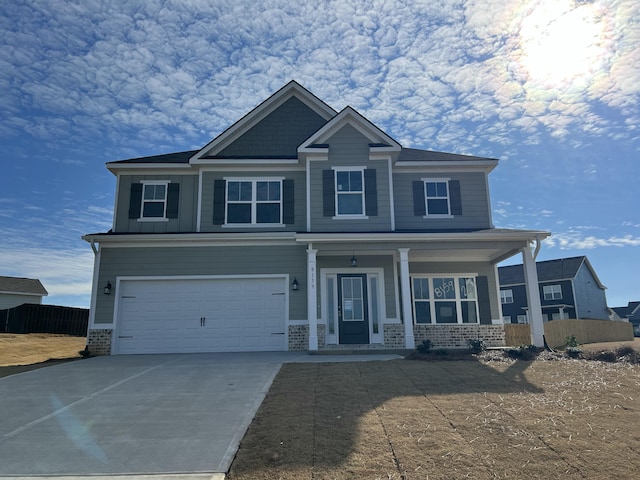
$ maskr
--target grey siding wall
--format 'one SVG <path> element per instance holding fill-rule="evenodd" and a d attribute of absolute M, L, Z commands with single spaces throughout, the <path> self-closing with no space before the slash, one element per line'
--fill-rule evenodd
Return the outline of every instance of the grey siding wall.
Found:
<path fill-rule="evenodd" d="M 115 227 L 115 233 L 165 233 L 196 232 L 198 175 L 120 175 L 119 182 Z M 164 180 L 180 184 L 178 218 L 165 221 L 140 221 L 128 218 L 130 199 L 131 183 L 139 183 L 143 180 Z"/>
<path fill-rule="evenodd" d="M 496 320 L 501 318 L 500 311 L 500 306 L 498 302 L 498 293 L 496 287 L 496 270 L 494 266 L 490 264 L 478 262 L 461 263 L 453 262 L 431 263 L 415 262 L 409 264 L 410 275 L 419 273 L 426 274 L 433 274 L 450 273 L 454 274 L 467 273 L 475 273 L 479 276 L 486 276 L 488 281 L 489 296 L 491 311 L 491 318 Z"/>
<path fill-rule="evenodd" d="M 329 148 L 329 160 L 310 162 L 310 178 L 311 200 L 310 204 L 311 220 L 311 231 L 318 232 L 324 231 L 328 232 L 391 231 L 391 219 L 389 189 L 389 177 L 388 162 L 379 160 L 369 161 L 369 140 L 348 124 L 341 129 L 328 140 Z M 345 166 L 364 167 L 376 169 L 376 183 L 378 212 L 378 216 L 371 216 L 367 219 L 343 220 L 323 216 L 323 182 L 322 171 L 330 169 L 334 166 Z"/>
<path fill-rule="evenodd" d="M 587 266 L 583 263 L 574 279 L 575 299 L 577 310 L 576 314 L 578 318 L 583 318 L 609 320 L 605 290 L 598 287 L 597 283 Z"/>
<path fill-rule="evenodd" d="M 300 283 L 300 290 L 290 292 L 289 319 L 294 320 L 302 320 L 307 318 L 306 303 L 306 247 L 296 245 L 286 246 L 278 246 L 234 247 L 230 246 L 181 248 L 103 248 L 101 252 L 101 262 L 98 286 L 103 286 L 109 281 L 115 286 L 116 276 L 165 276 L 188 275 L 241 275 L 264 274 L 289 274 L 291 279 L 296 276 Z M 99 291 L 96 300 L 95 324 L 110 324 L 113 320 L 115 294 L 107 296 Z"/>
<path fill-rule="evenodd" d="M 42 297 L 33 295 L 12 295 L 0 294 L 0 310 L 12 308 L 21 305 L 25 303 L 32 304 L 42 304 Z M 0 319 L 0 321 L 4 321 L 4 319 Z"/>
<path fill-rule="evenodd" d="M 491 227 L 488 199 L 488 188 L 486 175 L 482 172 L 454 173 L 431 172 L 427 173 L 404 173 L 395 171 L 393 175 L 396 230 L 432 230 L 483 229 Z M 423 178 L 447 178 L 460 181 L 460 188 L 462 208 L 462 215 L 444 219 L 430 219 L 414 215 L 412 182 L 421 180 Z"/>
<path fill-rule="evenodd" d="M 397 318 L 396 307 L 396 295 L 393 266 L 393 256 L 371 256 L 357 254 L 358 268 L 351 268 L 349 264 L 351 256 L 318 256 L 317 259 L 318 286 L 320 286 L 321 276 L 321 269 L 326 268 L 336 269 L 343 268 L 345 274 L 354 273 L 358 273 L 359 269 L 368 268 L 384 268 L 384 278 L 386 318 Z M 320 308 L 321 302 L 320 293 L 322 289 L 318 288 L 318 304 Z M 320 317 L 320 309 L 319 308 L 318 313 Z"/>
<path fill-rule="evenodd" d="M 222 156 L 245 157 L 269 157 L 296 156 L 298 146 L 313 133 L 327 122 L 319 115 L 314 112 L 297 98 L 292 97 L 233 143 L 218 154 Z"/>
<path fill-rule="evenodd" d="M 214 194 L 214 181 L 223 179 L 229 177 L 274 178 L 283 178 L 295 181 L 294 184 L 295 223 L 278 228 L 268 227 L 267 230 L 272 231 L 295 231 L 302 232 L 306 230 L 306 203 L 305 172 L 301 170 L 297 171 L 269 172 L 256 172 L 255 174 L 245 171 L 217 172 L 204 172 L 202 184 L 202 200 L 201 221 L 200 232 L 258 232 L 266 229 L 255 226 L 243 228 L 230 228 L 213 224 Z"/>

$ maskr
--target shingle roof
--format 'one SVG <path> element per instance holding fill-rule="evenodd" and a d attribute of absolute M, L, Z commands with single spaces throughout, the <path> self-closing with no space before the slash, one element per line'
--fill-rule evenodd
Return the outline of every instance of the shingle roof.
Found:
<path fill-rule="evenodd" d="M 191 157 L 200 151 L 198 150 L 191 150 L 193 151 L 178 152 L 166 154 L 121 160 L 108 163 L 181 163 L 188 164 Z"/>
<path fill-rule="evenodd" d="M 0 293 L 21 294 L 39 295 L 44 296 L 48 295 L 47 291 L 38 279 L 34 279 L 0 276 Z"/>
<path fill-rule="evenodd" d="M 480 161 L 492 160 L 497 161 L 496 159 L 466 155 L 457 154 L 410 148 L 402 148 L 397 161 L 426 161 L 424 162 L 433 161 L 475 161 L 482 160 Z"/>
<path fill-rule="evenodd" d="M 584 256 L 536 262 L 539 283 L 540 282 L 564 279 L 573 279 L 576 275 L 580 267 L 587 257 Z M 499 279 L 501 285 L 524 284 L 524 277 L 523 264 L 517 265 L 498 267 Z"/>

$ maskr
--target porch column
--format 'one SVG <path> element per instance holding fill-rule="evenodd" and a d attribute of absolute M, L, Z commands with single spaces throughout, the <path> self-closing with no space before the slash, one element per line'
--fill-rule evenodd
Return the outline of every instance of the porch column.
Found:
<path fill-rule="evenodd" d="M 401 291 L 401 306 L 404 320 L 405 342 L 405 348 L 410 349 L 415 349 L 415 343 L 413 327 L 413 321 L 411 300 L 410 285 L 409 268 L 408 253 L 410 249 L 406 248 L 399 248 L 400 258 L 400 269 Z"/>
<path fill-rule="evenodd" d="M 531 330 L 531 343 L 537 347 L 544 347 L 544 324 L 542 316 L 542 312 L 537 271 L 531 248 L 528 246 L 522 249 L 523 265 L 529 317 L 529 321 Z"/>
<path fill-rule="evenodd" d="M 308 313 L 309 335 L 309 351 L 318 351 L 317 321 L 317 297 L 316 274 L 316 259 L 317 249 L 312 249 L 311 244 L 307 250 L 307 297 Z"/>

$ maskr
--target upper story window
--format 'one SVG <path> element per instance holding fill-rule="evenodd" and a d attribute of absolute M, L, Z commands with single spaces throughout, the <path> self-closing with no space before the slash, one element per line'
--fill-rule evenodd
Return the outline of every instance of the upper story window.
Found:
<path fill-rule="evenodd" d="M 460 188 L 460 181 L 446 178 L 423 178 L 419 181 L 413 181 L 414 215 L 426 218 L 451 218 L 454 216 L 462 215 L 462 206 Z"/>
<path fill-rule="evenodd" d="M 128 218 L 140 221 L 166 221 L 170 219 L 178 218 L 180 184 L 176 182 L 164 181 L 143 181 L 131 184 L 129 206 Z"/>
<path fill-rule="evenodd" d="M 503 304 L 510 304 L 514 303 L 513 295 L 513 291 L 510 289 L 506 289 L 504 290 L 500 290 L 500 296 L 502 305 Z"/>
<path fill-rule="evenodd" d="M 227 207 L 226 218 L 226 224 L 282 224 L 282 179 L 269 180 L 227 179 L 227 186 L 226 203 Z"/>
<path fill-rule="evenodd" d="M 365 210 L 364 199 L 364 192 L 363 169 L 358 170 L 337 170 L 335 175 L 336 189 L 336 215 L 364 215 Z"/>
<path fill-rule="evenodd" d="M 147 183 L 143 183 L 142 208 L 142 218 L 165 218 L 167 198 L 167 186 L 168 182 L 156 183 Z"/>
<path fill-rule="evenodd" d="M 543 286 L 543 292 L 544 300 L 557 300 L 562 299 L 562 292 L 561 285 L 551 285 Z"/>

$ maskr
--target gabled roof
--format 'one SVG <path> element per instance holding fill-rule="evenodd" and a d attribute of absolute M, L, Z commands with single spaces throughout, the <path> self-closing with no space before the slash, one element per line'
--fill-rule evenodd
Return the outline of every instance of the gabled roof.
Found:
<path fill-rule="evenodd" d="M 292 97 L 295 97 L 302 102 L 327 121 L 336 115 L 336 111 L 328 105 L 299 84 L 292 80 L 224 131 L 205 146 L 196 154 L 192 156 L 191 163 L 197 163 L 205 157 L 209 157 L 214 156 L 256 125 Z"/>
<path fill-rule="evenodd" d="M 49 295 L 47 291 L 38 279 L 33 279 L 14 277 L 0 276 L 0 294 L 32 295 L 37 296 L 44 296 Z"/>
<path fill-rule="evenodd" d="M 586 256 L 573 257 L 546 261 L 536 262 L 536 266 L 539 282 L 543 282 L 574 279 L 583 263 L 587 266 L 600 288 L 605 289 L 606 287 L 601 283 Z M 511 285 L 524 284 L 524 273 L 522 264 L 517 265 L 498 267 L 499 279 L 501 285 Z"/>
<path fill-rule="evenodd" d="M 382 150 L 390 152 L 399 152 L 402 148 L 400 144 L 350 106 L 347 106 L 322 127 L 303 142 L 298 149 L 298 152 L 308 153 L 313 152 L 313 148 L 326 144 L 329 138 L 346 125 L 351 125 L 370 141 L 370 149 Z"/>
<path fill-rule="evenodd" d="M 132 163 L 140 164 L 138 163 L 164 164 L 188 164 L 191 157 L 200 150 L 189 150 L 191 151 L 180 152 L 135 158 L 128 159 L 111 162 L 108 163 L 111 163 L 123 164 Z"/>

